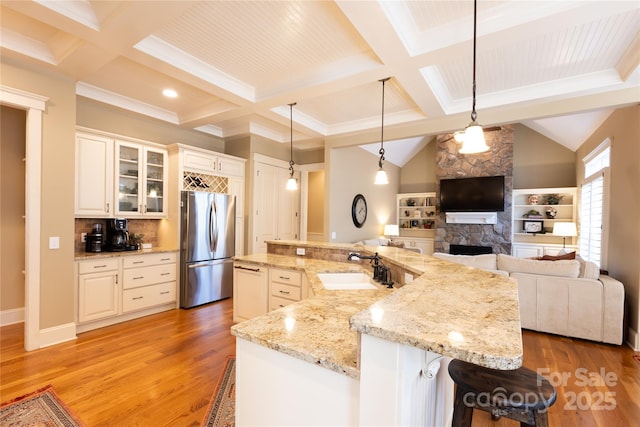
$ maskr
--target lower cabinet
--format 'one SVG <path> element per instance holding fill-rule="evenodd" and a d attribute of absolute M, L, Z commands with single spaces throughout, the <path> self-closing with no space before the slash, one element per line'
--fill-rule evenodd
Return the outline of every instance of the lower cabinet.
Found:
<path fill-rule="evenodd" d="M 260 265 L 234 262 L 233 285 L 233 322 L 240 322 L 268 313 L 268 268 Z"/>
<path fill-rule="evenodd" d="M 109 260 L 91 261 L 83 261 L 78 264 L 78 322 L 86 322 L 110 317 L 118 315 L 120 311 L 120 298 L 119 263 L 117 259 L 107 259 Z"/>
<path fill-rule="evenodd" d="M 302 300 L 308 297 L 308 287 L 306 275 L 299 271 L 242 262 L 234 262 L 233 321 L 238 322 L 250 319 L 264 314 L 268 312 Z"/>
<path fill-rule="evenodd" d="M 303 294 L 303 290 L 308 289 L 303 284 L 303 277 L 306 281 L 306 276 L 299 271 L 275 268 L 269 268 L 269 311 L 277 309 L 302 300 L 308 296 Z"/>
<path fill-rule="evenodd" d="M 128 312 L 153 306 L 176 301 L 176 253 L 155 254 L 127 257 L 123 259 L 123 283 L 122 312 Z"/>
<path fill-rule="evenodd" d="M 173 252 L 120 256 L 90 260 L 77 261 L 77 321 L 80 332 L 116 323 L 149 314 L 148 310 L 152 310 L 157 307 L 157 311 L 166 310 L 162 305 L 176 303 L 176 265 L 177 253 Z"/>

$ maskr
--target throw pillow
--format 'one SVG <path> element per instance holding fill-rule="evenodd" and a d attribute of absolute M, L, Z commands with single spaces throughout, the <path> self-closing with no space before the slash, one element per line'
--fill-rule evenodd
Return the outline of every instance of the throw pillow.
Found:
<path fill-rule="evenodd" d="M 404 242 L 400 241 L 395 242 L 390 240 L 388 244 L 388 246 L 392 247 L 403 248 L 404 248 L 405 245 Z"/>
<path fill-rule="evenodd" d="M 545 255 L 536 259 L 540 260 L 556 261 L 561 260 L 571 260 L 576 259 L 576 252 L 575 251 L 568 253 L 554 256 L 550 255 Z"/>

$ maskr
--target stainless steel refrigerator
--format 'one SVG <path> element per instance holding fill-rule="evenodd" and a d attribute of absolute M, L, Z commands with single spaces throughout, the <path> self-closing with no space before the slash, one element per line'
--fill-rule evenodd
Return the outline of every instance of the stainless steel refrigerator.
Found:
<path fill-rule="evenodd" d="M 233 263 L 231 259 L 235 251 L 235 196 L 223 194 L 191 191 L 181 191 L 181 239 L 180 256 L 181 260 L 180 283 L 180 307 L 188 308 L 231 297 L 233 292 Z"/>

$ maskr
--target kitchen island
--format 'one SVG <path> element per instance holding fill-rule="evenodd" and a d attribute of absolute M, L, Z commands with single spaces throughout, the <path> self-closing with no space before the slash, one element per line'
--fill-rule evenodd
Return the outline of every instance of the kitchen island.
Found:
<path fill-rule="evenodd" d="M 522 348 L 516 284 L 507 277 L 451 263 L 398 248 L 308 242 L 268 241 L 269 253 L 237 257 L 239 261 L 304 271 L 313 295 L 302 301 L 233 326 L 231 331 L 237 338 L 237 394 L 236 425 L 262 424 L 333 425 L 443 425 L 450 422 L 453 386 L 446 371 L 447 362 L 454 358 L 497 369 L 515 369 L 522 364 Z M 316 275 L 321 272 L 372 271 L 368 263 L 348 262 L 345 254 L 350 251 L 366 254 L 379 253 L 384 263 L 404 272 L 412 281 L 392 289 L 384 287 L 368 290 L 326 290 Z M 304 248 L 315 257 L 295 256 L 295 248 Z"/>

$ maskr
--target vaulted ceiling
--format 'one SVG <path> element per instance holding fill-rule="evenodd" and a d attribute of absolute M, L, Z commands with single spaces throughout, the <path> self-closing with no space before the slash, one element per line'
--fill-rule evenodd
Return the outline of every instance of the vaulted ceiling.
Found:
<path fill-rule="evenodd" d="M 463 129 L 470 121 L 473 60 L 473 1 L 75 1 L 1 1 L 1 54 L 65 74 L 77 81 L 77 95 L 224 138 L 253 133 L 285 144 L 290 142 L 290 112 L 288 104 L 293 102 L 294 146 L 298 149 L 320 148 L 326 139 L 358 133 L 370 133 L 370 143 L 380 139 L 382 78 L 391 77 L 385 88 L 385 128 L 407 127 L 408 131 L 396 133 L 414 146 L 426 136 Z M 640 10 L 637 1 L 480 1 L 478 5 L 477 54 L 477 120 L 484 125 L 520 122 L 574 150 L 616 107 L 640 103 Z M 179 95 L 174 99 L 161 95 L 164 88 L 173 88 Z"/>

